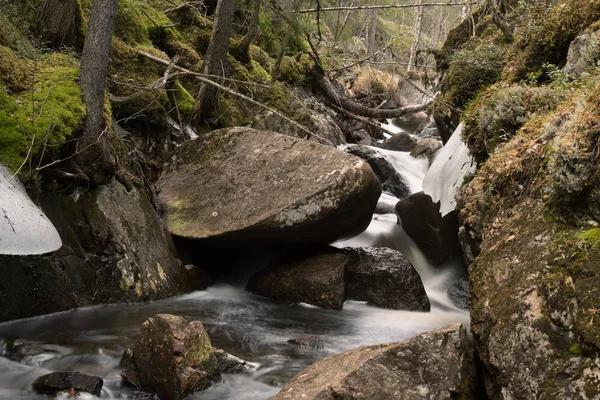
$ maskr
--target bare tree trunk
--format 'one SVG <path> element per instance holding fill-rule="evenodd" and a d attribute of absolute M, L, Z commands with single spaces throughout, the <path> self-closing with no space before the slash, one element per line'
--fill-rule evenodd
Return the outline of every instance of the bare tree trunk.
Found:
<path fill-rule="evenodd" d="M 250 20 L 248 30 L 242 41 L 240 46 L 241 54 L 247 54 L 250 45 L 258 32 L 259 18 L 261 0 L 253 0 L 253 4 L 252 15 L 250 16 Z"/>
<path fill-rule="evenodd" d="M 378 15 L 378 9 L 373 9 L 369 11 L 366 32 L 367 55 L 371 55 L 375 52 L 375 48 L 376 42 L 375 38 L 377 29 Z"/>
<path fill-rule="evenodd" d="M 94 0 L 88 22 L 88 27 L 81 60 L 80 71 L 80 83 L 87 110 L 84 133 L 79 140 L 78 147 L 79 154 L 75 158 L 75 162 L 88 176 L 93 183 L 101 183 L 114 176 L 115 166 L 115 161 L 110 152 L 110 148 L 106 141 L 108 127 L 104 117 L 105 91 L 105 85 L 108 72 L 114 24 L 118 7 L 118 0 Z"/>
<path fill-rule="evenodd" d="M 416 65 L 417 52 L 419 48 L 421 37 L 422 28 L 423 12 L 423 5 L 422 7 L 423 0 L 418 0 L 418 7 L 415 8 L 415 19 L 414 40 L 413 44 L 411 48 L 409 61 L 407 70 L 410 71 L 414 69 Z"/>
<path fill-rule="evenodd" d="M 219 0 L 215 13 L 215 17 L 210 42 L 205 57 L 204 74 L 211 75 L 222 75 L 227 58 L 229 46 L 229 41 L 233 28 L 233 19 L 235 8 L 235 0 Z M 215 87 L 203 84 L 199 90 L 193 113 L 193 118 L 197 119 L 201 118 L 206 120 L 214 110 L 213 106 L 215 101 L 216 92 Z"/>
<path fill-rule="evenodd" d="M 492 18 L 494 22 L 500 29 L 503 33 L 505 37 L 509 42 L 513 42 L 514 38 L 513 32 L 513 28 L 507 21 L 502 13 L 502 0 L 488 0 L 488 4 L 490 8 L 492 14 Z"/>
<path fill-rule="evenodd" d="M 280 66 L 287 46 L 289 42 L 291 34 L 291 31 L 293 28 L 290 23 L 287 30 L 282 43 L 279 54 L 272 71 L 272 78 L 274 81 L 277 77 L 279 73 Z"/>

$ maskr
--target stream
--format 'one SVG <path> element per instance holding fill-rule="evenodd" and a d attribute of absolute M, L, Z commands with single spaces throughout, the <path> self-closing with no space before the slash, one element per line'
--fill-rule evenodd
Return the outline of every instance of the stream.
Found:
<path fill-rule="evenodd" d="M 368 229 L 356 237 L 332 244 L 337 247 L 356 246 L 384 246 L 399 250 L 410 260 L 421 276 L 432 306 L 431 312 L 392 311 L 373 307 L 361 302 L 347 301 L 342 311 L 327 310 L 303 304 L 282 304 L 244 291 L 244 281 L 235 276 L 206 290 L 171 299 L 141 304 L 125 304 L 98 306 L 0 324 L 0 399 L 49 399 L 31 392 L 30 384 L 39 376 L 55 370 L 77 371 L 99 376 L 105 380 L 101 398 L 114 399 L 142 399 L 141 394 L 122 384 L 119 373 L 119 362 L 124 349 L 132 345 L 137 331 L 146 319 L 158 313 L 171 313 L 192 320 L 201 320 L 210 335 L 213 345 L 249 362 L 252 367 L 249 373 L 241 375 L 224 374 L 222 382 L 205 391 L 191 395 L 190 399 L 264 400 L 275 394 L 295 375 L 307 366 L 324 357 L 363 345 L 400 341 L 454 322 L 469 323 L 468 313 L 457 308 L 450 300 L 446 292 L 452 280 L 464 275 L 464 266 L 451 264 L 434 268 L 430 266 L 421 252 L 399 225 L 395 214 L 375 214 Z M 375 149 L 393 164 L 408 184 L 412 192 L 420 191 L 423 178 L 429 165 L 427 160 L 411 158 L 408 153 Z M 319 335 L 326 346 L 319 350 L 294 347 L 286 341 L 304 335 Z M 379 201 L 393 205 L 398 200 L 385 192 Z M 80 399 L 96 397 L 81 393 Z"/>

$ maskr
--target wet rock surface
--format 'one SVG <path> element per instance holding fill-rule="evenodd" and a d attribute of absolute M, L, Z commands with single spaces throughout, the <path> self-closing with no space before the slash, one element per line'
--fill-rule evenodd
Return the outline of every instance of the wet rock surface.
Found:
<path fill-rule="evenodd" d="M 268 268 L 253 275 L 246 286 L 246 290 L 264 296 L 287 302 L 302 302 L 329 309 L 341 309 L 346 298 L 345 279 L 346 266 L 350 258 L 346 255 L 339 253 L 317 255 L 313 257 L 303 258 Z"/>
<path fill-rule="evenodd" d="M 220 349 L 214 349 L 214 354 L 217 360 L 218 364 L 219 371 L 222 373 L 236 374 L 245 373 L 249 371 L 252 367 L 247 362 Z"/>
<path fill-rule="evenodd" d="M 35 391 L 41 393 L 49 394 L 53 395 L 61 391 L 68 391 L 72 389 L 89 393 L 99 397 L 103 384 L 103 380 L 97 376 L 93 376 L 77 372 L 53 372 L 51 373 L 40 377 L 33 382 L 32 386 Z"/>
<path fill-rule="evenodd" d="M 450 217 L 444 220 L 439 212 L 439 205 L 434 203 L 429 195 L 419 192 L 412 195 L 400 201 L 396 205 L 396 213 L 400 219 L 404 230 L 416 243 L 430 262 L 434 264 L 439 264 L 445 260 L 450 253 L 452 248 L 456 247 L 457 243 L 457 238 L 458 226 L 456 226 L 456 232 L 450 227 L 446 227 L 452 222 Z"/>
<path fill-rule="evenodd" d="M 399 199 L 407 197 L 410 193 L 408 186 L 400 174 L 395 169 L 392 164 L 374 150 L 366 146 L 360 145 L 346 147 L 347 152 L 361 158 L 369 164 L 382 185 L 382 190 L 390 193 Z"/>
<path fill-rule="evenodd" d="M 472 349 L 468 341 L 465 328 L 459 323 L 430 332 L 424 333 L 412 339 L 397 343 L 361 347 L 323 359 L 308 367 L 297 375 L 276 395 L 271 400 L 327 399 L 386 400 L 392 399 L 411 400 L 423 398 L 432 399 L 463 398 L 479 398 L 475 392 L 475 367 Z"/>
<path fill-rule="evenodd" d="M 455 281 L 449 287 L 447 292 L 449 297 L 454 304 L 459 308 L 464 310 L 468 310 L 468 303 L 469 285 L 467 279 L 463 278 Z"/>
<path fill-rule="evenodd" d="M 436 139 L 432 138 L 426 138 L 418 141 L 415 146 L 412 150 L 410 154 L 412 157 L 419 158 L 428 158 L 431 164 L 433 161 L 433 156 L 438 150 L 442 148 L 441 142 Z"/>
<path fill-rule="evenodd" d="M 279 243 L 329 243 L 339 238 L 359 233 L 367 227 L 381 191 L 380 184 L 368 164 L 358 158 L 332 148 L 267 131 L 259 131 L 248 128 L 231 128 L 216 131 L 180 146 L 174 153 L 173 158 L 158 182 L 160 200 L 165 204 L 167 225 L 171 233 L 185 238 L 206 239 L 218 245 L 230 246 L 273 245 Z"/>
<path fill-rule="evenodd" d="M 288 340 L 287 343 L 298 347 L 312 349 L 323 349 L 325 346 L 324 341 L 320 337 L 316 336 L 304 336 Z"/>
<path fill-rule="evenodd" d="M 210 339 L 201 322 L 195 321 L 189 323 L 184 318 L 168 314 L 158 314 L 144 322 L 136 337 L 133 350 L 133 362 L 135 366 L 140 389 L 155 393 L 163 400 L 179 400 L 196 391 L 205 389 L 220 380 L 219 364 L 214 354 Z M 124 353 L 127 357 L 128 350 Z"/>
<path fill-rule="evenodd" d="M 399 151 L 405 151 L 410 152 L 416 146 L 416 142 L 409 134 L 404 132 L 400 132 L 390 138 L 385 140 L 376 146 L 388 150 Z"/>
<path fill-rule="evenodd" d="M 420 277 L 410 262 L 398 251 L 387 248 L 348 248 L 344 251 L 353 257 L 346 270 L 346 290 L 348 298 L 361 301 L 366 301 L 370 304 L 384 308 L 417 311 L 430 311 L 430 304 Z"/>
<path fill-rule="evenodd" d="M 60 311 L 82 306 L 115 302 L 138 301 L 163 298 L 192 291 L 185 270 L 174 254 L 175 250 L 170 236 L 161 224 L 145 192 L 136 188 L 128 189 L 116 180 L 92 190 L 78 189 L 69 195 L 56 193 L 41 193 L 38 198 L 42 209 L 57 229 L 64 244 L 57 252 L 39 256 L 0 256 L 0 274 L 4 277 L 0 282 L 0 321 L 26 317 Z"/>

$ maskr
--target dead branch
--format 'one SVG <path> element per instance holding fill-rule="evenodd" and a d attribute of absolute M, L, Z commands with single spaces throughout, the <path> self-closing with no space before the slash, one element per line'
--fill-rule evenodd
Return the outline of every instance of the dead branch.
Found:
<path fill-rule="evenodd" d="M 331 144 L 331 141 L 316 134 L 304 126 L 284 115 L 278 111 L 268 106 L 225 86 L 219 84 L 197 73 L 185 69 L 181 67 L 174 66 L 173 68 L 179 70 L 182 74 L 186 74 L 194 77 L 201 82 L 212 86 L 231 95 L 242 99 L 252 104 L 260 107 L 269 111 L 291 123 L 303 131 L 308 134 L 307 138 L 314 136 Z M 138 51 L 139 54 L 164 65 L 171 65 L 170 61 L 162 59 L 141 51 Z"/>
<path fill-rule="evenodd" d="M 422 111 L 428 108 L 434 101 L 433 99 L 425 103 L 417 105 L 411 105 L 400 108 L 392 109 L 379 109 L 367 107 L 338 93 L 329 80 L 323 75 L 318 81 L 319 88 L 329 102 L 347 111 L 362 117 L 377 118 L 396 118 L 410 113 L 414 113 Z"/>
<path fill-rule="evenodd" d="M 355 66 L 363 63 L 367 61 L 381 53 L 387 50 L 390 46 L 388 45 L 383 48 L 372 54 L 349 65 L 335 69 L 329 70 L 329 72 L 340 72 L 351 68 Z"/>
<path fill-rule="evenodd" d="M 409 8 L 424 6 L 452 6 L 473 5 L 478 3 L 474 1 L 470 2 L 453 2 L 450 1 L 446 2 L 425 3 L 421 4 L 403 4 L 381 5 L 348 6 L 332 7 L 325 7 L 310 9 L 299 10 L 298 13 L 313 13 L 333 11 L 348 10 L 361 10 L 384 9 Z"/>

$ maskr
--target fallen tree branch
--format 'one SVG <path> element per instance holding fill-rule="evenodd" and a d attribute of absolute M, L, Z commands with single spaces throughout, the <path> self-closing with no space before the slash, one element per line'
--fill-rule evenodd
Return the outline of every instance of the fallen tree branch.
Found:
<path fill-rule="evenodd" d="M 376 52 L 349 65 L 335 69 L 329 70 L 329 72 L 340 72 L 347 69 L 351 68 L 357 65 L 361 64 L 366 61 L 367 61 L 390 48 L 389 44 Z"/>
<path fill-rule="evenodd" d="M 194 77 L 201 82 L 212 86 L 231 95 L 242 99 L 252 104 L 260 107 L 269 111 L 291 123 L 306 133 L 308 134 L 307 139 L 313 136 L 332 144 L 331 141 L 316 134 L 304 126 L 295 121 L 276 110 L 234 90 L 219 84 L 199 74 L 181 67 L 174 65 L 173 68 L 179 71 L 183 74 L 189 75 Z M 171 65 L 170 61 L 162 59 L 141 51 L 137 53 L 164 65 Z"/>
<path fill-rule="evenodd" d="M 345 110 L 359 116 L 373 118 L 396 118 L 410 113 L 414 113 L 422 111 L 428 108 L 434 101 L 433 99 L 425 103 L 417 105 L 411 105 L 394 109 L 382 109 L 370 108 L 365 106 L 338 93 L 328 79 L 323 75 L 318 81 L 319 88 L 329 102 Z"/>
<path fill-rule="evenodd" d="M 384 9 L 409 8 L 419 7 L 424 6 L 452 6 L 473 5 L 478 3 L 474 1 L 470 2 L 438 2 L 434 3 L 412 4 L 403 4 L 381 5 L 350 6 L 327 7 L 308 9 L 297 11 L 300 13 L 312 13 L 333 11 L 350 10 L 361 10 Z"/>
<path fill-rule="evenodd" d="M 369 119 L 358 116 L 346 110 L 335 105 L 330 103 L 329 106 L 331 106 L 335 111 L 355 120 L 371 126 L 382 131 L 383 132 L 389 135 L 394 136 L 397 134 L 395 133 L 369 120 Z"/>

